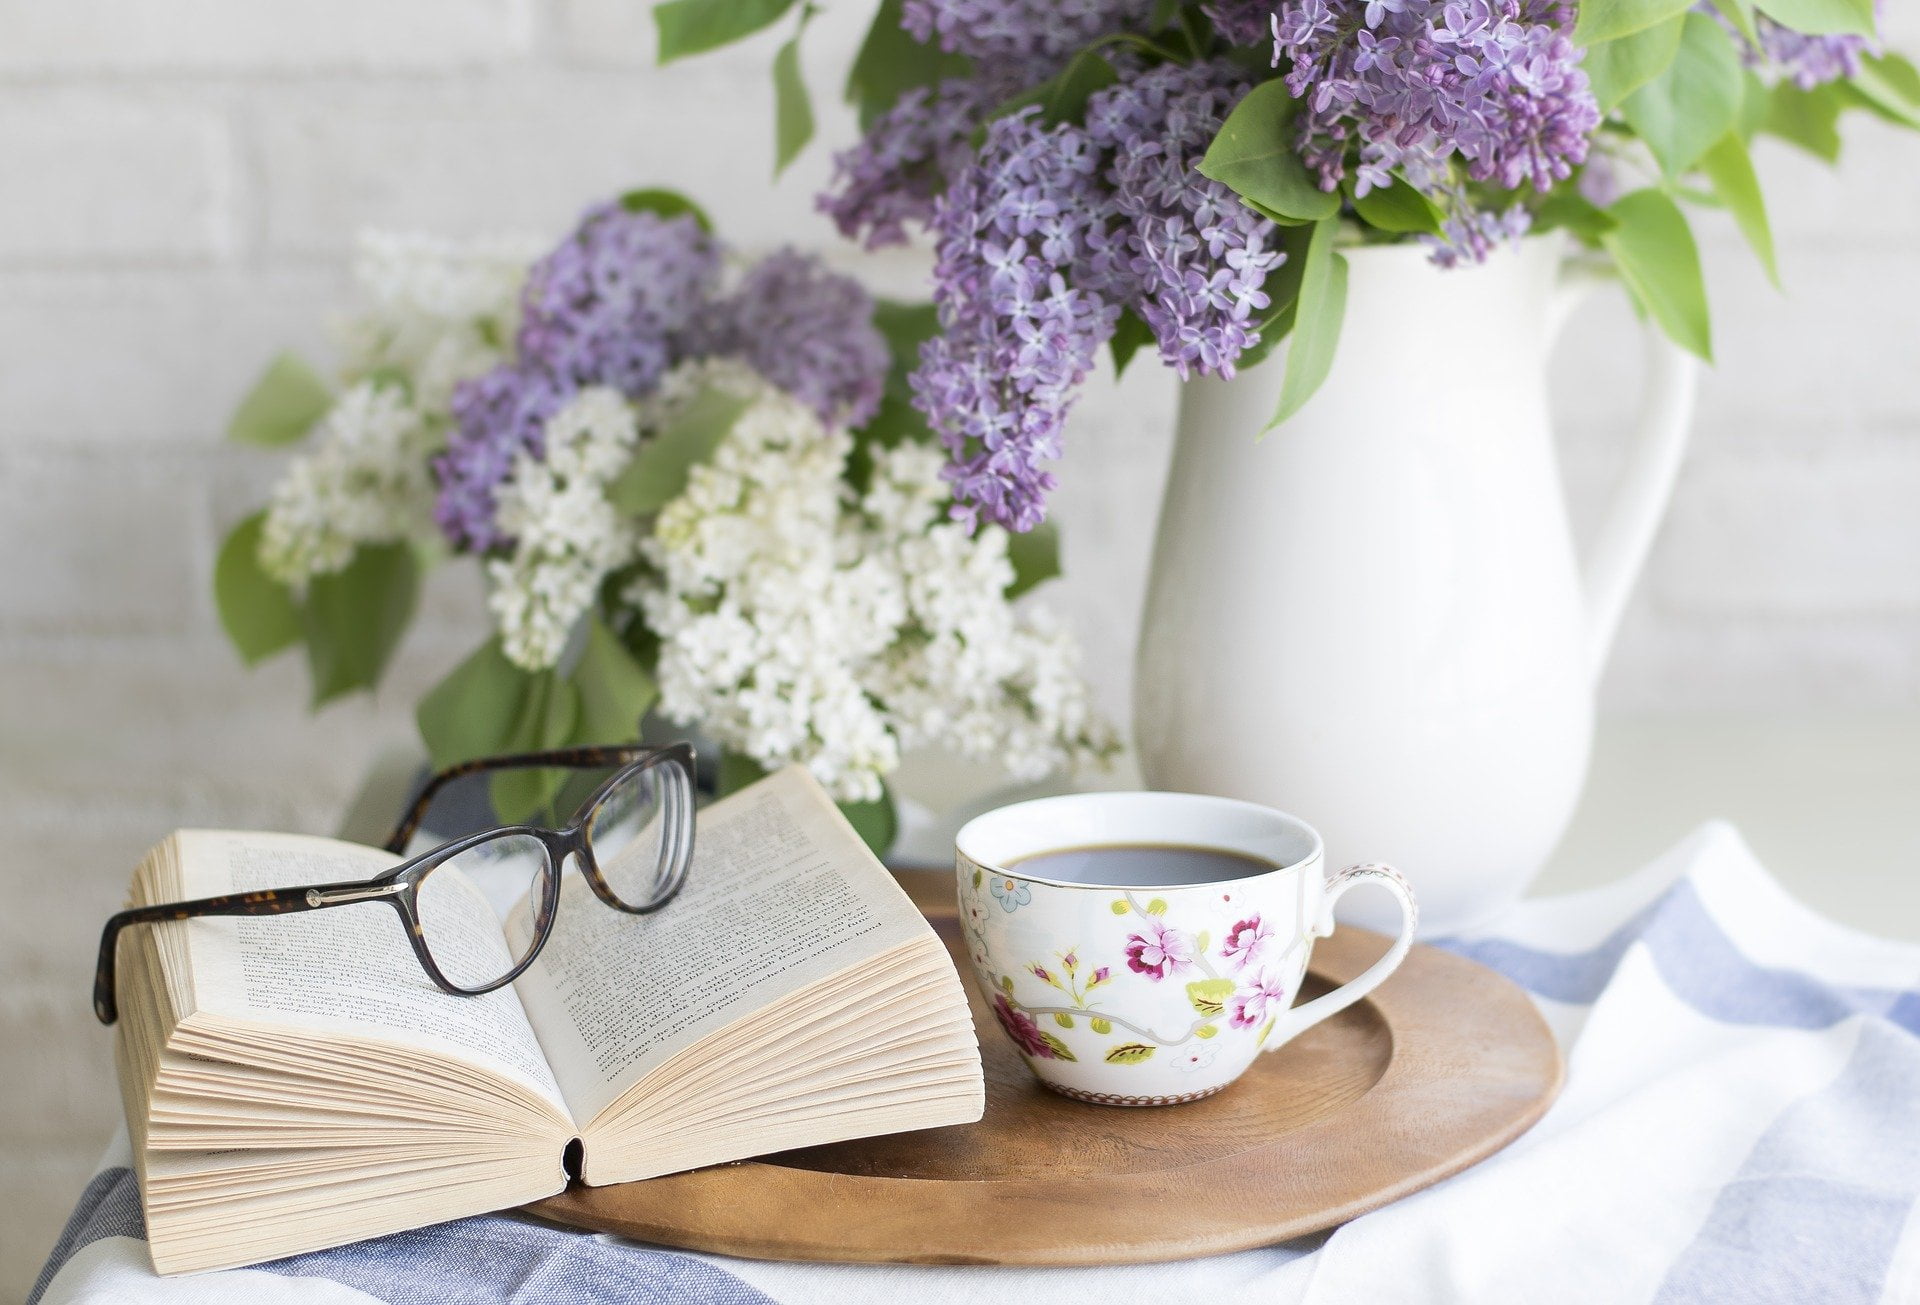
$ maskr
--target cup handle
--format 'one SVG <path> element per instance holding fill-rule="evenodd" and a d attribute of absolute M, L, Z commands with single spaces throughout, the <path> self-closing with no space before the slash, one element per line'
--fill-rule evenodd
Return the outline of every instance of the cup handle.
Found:
<path fill-rule="evenodd" d="M 1385 954 L 1354 979 L 1313 1000 L 1292 1008 L 1279 1019 L 1264 1048 L 1275 1050 L 1297 1034 L 1356 1003 L 1380 985 L 1401 964 L 1413 943 L 1419 913 L 1411 885 L 1396 869 L 1383 864 L 1360 864 L 1341 870 L 1324 883 L 1318 916 L 1310 931 L 1314 937 L 1329 937 L 1335 930 L 1334 905 L 1348 891 L 1363 884 L 1378 884 L 1393 894 L 1401 906 L 1402 920 L 1398 936 Z"/>

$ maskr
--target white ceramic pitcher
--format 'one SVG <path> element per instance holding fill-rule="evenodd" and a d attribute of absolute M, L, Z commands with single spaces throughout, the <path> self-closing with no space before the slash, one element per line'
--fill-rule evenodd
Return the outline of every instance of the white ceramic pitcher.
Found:
<path fill-rule="evenodd" d="M 1301 813 L 1324 833 L 1331 864 L 1371 857 L 1392 861 L 1415 883 L 1426 936 L 1458 931 L 1511 902 L 1537 872 L 1570 818 L 1589 760 L 1595 679 L 1667 501 L 1684 447 L 1696 376 L 1690 359 L 1648 326 L 1646 392 L 1621 485 L 1582 574 L 1575 557 L 1549 424 L 1546 364 L 1560 327 L 1593 278 L 1563 271 L 1564 242 L 1545 236 L 1497 253 L 1481 268 L 1441 271 L 1414 245 L 1351 249 L 1349 296 L 1339 350 L 1326 384 L 1290 422 L 1260 438 L 1278 399 L 1285 349 L 1233 380 L 1199 379 L 1185 385 L 1171 470 L 1163 500 L 1136 668 L 1133 735 L 1150 786 L 1235 797 Z M 1392 907 L 1352 897 L 1354 919 L 1386 928 Z"/>

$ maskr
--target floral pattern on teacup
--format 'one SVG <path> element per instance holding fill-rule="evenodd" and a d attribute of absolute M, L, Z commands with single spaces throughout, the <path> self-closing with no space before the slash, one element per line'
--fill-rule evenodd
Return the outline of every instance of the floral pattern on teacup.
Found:
<path fill-rule="evenodd" d="M 1130 935 L 1125 949 L 1128 967 L 1154 981 L 1159 981 L 1193 967 L 1196 952 L 1194 935 L 1169 926 L 1157 919 L 1149 917 L 1141 932 Z"/>
<path fill-rule="evenodd" d="M 1215 1048 L 1211 1044 L 1201 1043 L 1178 1049 L 1173 1058 L 1173 1065 L 1183 1072 L 1190 1073 L 1210 1067 L 1216 1056 Z"/>
<path fill-rule="evenodd" d="M 1031 902 L 1032 898 L 1030 885 L 1002 876 L 994 876 L 990 882 L 990 890 L 992 895 L 999 903 L 1003 910 L 1010 913 Z"/>
<path fill-rule="evenodd" d="M 1219 1052 L 1213 1041 L 1225 1028 L 1257 1031 L 1255 1045 L 1264 1044 L 1275 1022 L 1293 1001 L 1287 966 L 1300 942 L 1285 945 L 1257 911 L 1237 918 L 1215 948 L 1211 934 L 1168 919 L 1170 904 L 1158 896 L 1142 903 L 1136 894 L 1124 893 L 1110 902 L 1113 915 L 1135 917 L 1117 956 L 1087 957 L 1079 945 L 1018 967 L 1057 996 L 1059 1000 L 1021 1001 L 1013 974 L 993 968 L 984 932 L 990 917 L 981 897 L 982 887 L 1007 913 L 1030 903 L 1048 888 L 975 871 L 963 896 L 963 919 L 975 962 L 992 987 L 992 1008 L 1003 1030 L 1028 1060 L 1076 1061 L 1080 1057 L 1046 1023 L 1063 1030 L 1083 1029 L 1104 1040 L 1099 1057 L 1110 1065 L 1138 1065 L 1161 1059 L 1189 1073 L 1212 1065 Z M 1193 1017 L 1184 1027 L 1156 1028 L 1137 1023 L 1105 1008 L 1098 991 L 1129 973 L 1154 984 L 1183 982 Z"/>

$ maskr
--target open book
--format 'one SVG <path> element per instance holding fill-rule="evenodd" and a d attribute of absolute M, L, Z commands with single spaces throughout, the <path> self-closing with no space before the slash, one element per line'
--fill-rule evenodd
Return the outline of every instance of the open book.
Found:
<path fill-rule="evenodd" d="M 120 944 L 119 1068 L 155 1267 L 164 1274 L 242 1265 L 528 1202 L 562 1190 L 573 1162 L 582 1181 L 599 1186 L 844 1138 L 976 1121 L 984 1108 L 979 1054 L 963 989 L 943 944 L 809 775 L 792 767 L 699 812 L 693 867 L 678 898 L 649 917 L 610 911 L 577 873 L 565 874 L 553 935 L 535 963 L 510 986 L 477 998 L 446 995 L 422 973 L 393 911 L 378 901 L 285 916 L 200 918 L 128 930 Z M 185 830 L 170 836 L 144 859 L 134 878 L 135 905 L 375 875 L 400 859 L 356 844 L 303 836 Z M 525 902 L 505 919 L 506 935 L 527 927 Z M 475 913 L 475 930 L 502 930 L 492 912 Z"/>

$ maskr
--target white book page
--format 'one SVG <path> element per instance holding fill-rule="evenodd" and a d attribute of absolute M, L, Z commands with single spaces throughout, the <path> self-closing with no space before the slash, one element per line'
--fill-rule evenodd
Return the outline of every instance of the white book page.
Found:
<path fill-rule="evenodd" d="M 582 876 L 565 878 L 552 939 L 517 986 L 575 1118 L 584 1128 L 626 1088 L 691 1043 L 824 977 L 854 966 L 926 931 L 923 918 L 805 770 L 793 766 L 699 812 L 692 866 L 680 894 L 666 908 L 646 917 L 617 912 L 598 900 Z M 526 936 L 528 913 L 516 909 L 505 927 L 511 941 Z"/>
<path fill-rule="evenodd" d="M 565 1115 L 564 1099 L 512 986 L 476 997 L 447 994 L 429 979 L 413 953 L 401 915 L 384 900 L 262 917 L 203 917 L 187 921 L 195 1008 L 208 1013 L 347 1037 L 384 1040 L 475 1065 L 530 1089 Z M 399 858 L 378 850 L 336 840 L 283 834 L 182 831 L 178 836 L 184 894 L 189 898 L 368 878 L 398 863 Z M 477 889 L 469 885 L 467 919 L 457 942 L 492 954 L 486 963 L 508 968 L 497 916 Z M 448 937 L 444 918 L 436 918 L 436 947 Z"/>

